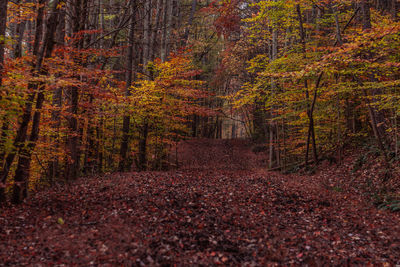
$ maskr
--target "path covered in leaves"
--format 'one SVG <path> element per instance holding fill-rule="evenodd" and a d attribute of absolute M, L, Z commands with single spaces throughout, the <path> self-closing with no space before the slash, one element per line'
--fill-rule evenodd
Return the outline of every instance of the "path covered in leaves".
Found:
<path fill-rule="evenodd" d="M 0 210 L 0 265 L 8 266 L 41 264 L 45 266 L 50 264 L 79 265 L 85 266 L 106 264 L 130 266 L 135 265 L 212 265 L 216 264 L 258 266 L 263 265 L 304 264 L 315 265 L 378 264 L 389 265 L 400 264 L 400 218 L 398 214 L 378 210 L 353 193 L 331 190 L 318 180 L 318 176 L 286 176 L 276 173 L 269 173 L 256 168 L 247 161 L 256 162 L 258 157 L 253 158 L 245 145 L 222 143 L 211 145 L 191 144 L 192 149 L 199 151 L 197 162 L 187 153 L 182 170 L 166 172 L 150 172 L 106 175 L 100 178 L 83 179 L 71 185 L 54 188 L 37 193 L 23 205 Z M 214 151 L 217 158 L 204 159 Z M 252 167 L 246 168 L 247 162 Z"/>

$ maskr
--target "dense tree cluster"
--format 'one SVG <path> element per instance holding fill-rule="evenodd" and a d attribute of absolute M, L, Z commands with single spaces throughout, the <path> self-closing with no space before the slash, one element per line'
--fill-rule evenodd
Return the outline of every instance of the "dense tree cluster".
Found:
<path fill-rule="evenodd" d="M 269 167 L 283 169 L 292 166 L 300 161 L 304 164 L 318 163 L 321 158 L 326 156 L 341 163 L 344 148 L 369 138 L 374 139 L 376 148 L 382 156 L 387 168 L 399 155 L 399 137 L 398 118 L 400 110 L 399 99 L 399 40 L 398 1 L 379 0 L 347 1 L 284 1 L 220 1 L 221 5 L 211 7 L 219 16 L 215 26 L 226 38 L 227 47 L 223 56 L 219 80 L 224 80 L 233 86 L 230 100 L 238 113 L 246 114 L 248 128 L 254 138 L 268 143 Z"/>
<path fill-rule="evenodd" d="M 1 83 L 0 106 L 0 203 L 9 195 L 14 203 L 19 203 L 35 185 L 63 180 L 72 180 L 79 176 L 110 171 L 137 169 L 164 169 L 175 162 L 170 156 L 171 147 L 183 137 L 189 135 L 192 128 L 189 121 L 195 116 L 206 116 L 211 113 L 204 101 L 211 96 L 206 92 L 204 83 L 200 81 L 202 71 L 196 66 L 189 48 L 189 41 L 197 38 L 191 29 L 196 11 L 206 4 L 198 1 L 142 0 L 119 1 L 87 0 L 48 0 L 28 1 L 18 0 L 14 1 L 1 1 L 0 28 L 1 44 L 0 49 Z"/>
<path fill-rule="evenodd" d="M 388 171 L 399 158 L 399 44 L 400 22 L 398 18 L 399 3 L 395 0 L 322 0 L 318 1 L 302 0 L 221 0 L 217 1 L 195 0 L 16 0 L 10 1 L 2 0 L 0 10 L 0 87 L 0 202 L 5 201 L 8 195 L 16 204 L 20 202 L 34 186 L 64 180 L 73 180 L 79 176 L 105 172 L 155 169 L 160 170 L 179 165 L 174 151 L 180 139 L 188 137 L 225 138 L 250 137 L 265 144 L 261 149 L 268 154 L 270 169 L 287 170 L 293 166 L 317 164 L 324 156 L 341 163 L 344 149 L 372 139 Z"/>

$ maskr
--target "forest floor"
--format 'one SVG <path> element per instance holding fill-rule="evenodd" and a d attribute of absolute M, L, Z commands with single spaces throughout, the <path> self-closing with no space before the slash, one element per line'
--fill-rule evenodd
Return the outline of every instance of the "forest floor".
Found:
<path fill-rule="evenodd" d="M 277 265 L 357 265 L 378 264 L 384 266 L 400 265 L 400 214 L 378 209 L 372 205 L 361 191 L 351 184 L 358 183 L 346 178 L 349 167 L 326 166 L 313 175 L 286 175 L 262 170 L 262 157 L 251 152 L 251 146 L 244 141 L 214 141 L 201 140 L 185 143 L 181 148 L 182 167 L 178 170 L 166 172 L 118 173 L 99 177 L 83 178 L 69 185 L 58 186 L 37 192 L 22 205 L 0 209 L 0 266 L 43 265 L 73 266 L 122 265 L 182 266 L 203 265 L 236 265 L 254 266 Z"/>

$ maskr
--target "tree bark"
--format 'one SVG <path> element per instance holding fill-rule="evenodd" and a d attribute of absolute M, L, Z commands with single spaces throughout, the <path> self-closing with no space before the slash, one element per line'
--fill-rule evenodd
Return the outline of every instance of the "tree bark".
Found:
<path fill-rule="evenodd" d="M 371 29 L 371 16 L 370 5 L 369 0 L 362 0 L 361 4 L 362 18 L 362 24 L 363 30 L 366 30 Z"/>
<path fill-rule="evenodd" d="M 173 1 L 171 0 L 166 0 L 165 13 L 165 35 L 164 52 L 163 51 L 164 57 L 164 61 L 168 58 L 170 53 L 171 47 L 171 40 L 172 26 L 173 6 Z"/>
<path fill-rule="evenodd" d="M 147 65 L 149 60 L 149 56 L 151 31 L 151 26 L 150 28 L 151 22 L 151 0 L 145 0 L 144 7 L 144 11 L 143 32 L 143 67 L 144 73 L 147 73 Z"/>
<path fill-rule="evenodd" d="M 51 126 L 53 133 L 50 137 L 56 151 L 60 149 L 60 138 L 61 116 L 60 117 L 63 100 L 62 102 L 63 92 L 63 87 L 58 87 L 53 90 L 52 97 L 52 105 L 54 109 L 51 114 Z M 65 37 L 66 25 L 65 21 L 66 13 L 65 6 L 59 11 L 58 24 L 55 38 L 57 43 L 61 45 L 65 45 Z M 47 176 L 48 182 L 53 183 L 60 173 L 59 162 L 57 155 L 49 163 L 47 169 Z"/>
<path fill-rule="evenodd" d="M 147 121 L 145 121 L 143 126 L 141 130 L 141 136 L 139 142 L 139 148 L 138 169 L 141 171 L 145 171 L 147 168 L 147 142 L 149 126 Z"/>
<path fill-rule="evenodd" d="M 4 71 L 5 43 L 6 24 L 7 20 L 7 8 L 8 0 L 0 0 L 0 88 L 2 87 L 2 83 L 3 79 Z M 2 168 L 5 155 L 5 144 L 7 135 L 8 127 L 8 119 L 3 119 L 2 131 L 0 137 L 0 171 Z M 6 180 L 0 177 L 0 204 L 6 201 L 5 194 L 5 184 Z M 0 94 L 0 101 L 2 98 Z"/>
<path fill-rule="evenodd" d="M 274 120 L 274 107 L 272 107 L 270 113 L 269 136 L 269 166 L 270 170 L 273 166 L 274 158 L 274 152 L 276 149 L 274 142 L 274 137 L 276 126 Z M 271 61 L 273 61 L 277 59 L 278 55 L 278 32 L 276 28 L 275 27 L 272 31 L 271 53 Z M 271 94 L 275 94 L 276 88 L 276 82 L 274 78 L 271 78 Z"/>
<path fill-rule="evenodd" d="M 5 184 L 10 171 L 11 166 L 19 150 L 24 147 L 27 136 L 28 126 L 31 120 L 33 102 L 38 92 L 38 87 L 37 83 L 31 82 L 28 85 L 28 89 L 31 93 L 27 96 L 26 102 L 23 113 L 19 119 L 20 123 L 14 140 L 12 149 L 7 156 L 4 161 L 3 166 L 0 173 L 0 183 Z M 41 41 L 41 37 L 43 33 L 43 29 L 42 25 L 43 21 L 45 0 L 40 0 L 38 12 L 36 20 L 36 25 L 35 38 L 32 54 L 37 57 L 36 64 L 32 66 L 31 72 L 37 76 L 41 68 L 43 59 L 43 55 L 39 54 L 39 46 Z M 0 189 L 0 199 L 4 199 L 4 189 L 2 186 Z M 42 52 L 44 55 L 44 50 Z"/>
<path fill-rule="evenodd" d="M 157 0 L 156 12 L 153 27 L 152 25 L 152 30 L 151 34 L 150 43 L 149 60 L 154 61 L 157 41 L 156 42 L 157 37 L 157 33 L 160 27 L 161 16 L 162 12 L 163 5 L 162 0 Z"/>
<path fill-rule="evenodd" d="M 318 93 L 318 89 L 323 75 L 322 71 L 317 79 L 317 80 L 314 91 L 312 103 L 307 112 L 309 119 L 308 135 L 307 146 L 305 164 L 307 167 L 308 161 L 308 149 L 309 145 L 310 137 L 311 136 L 313 150 L 313 154 L 314 164 L 318 164 L 318 155 L 316 141 L 315 133 L 314 122 L 313 114 L 317 98 Z M 307 91 L 307 96 L 308 94 L 308 89 Z"/>
<path fill-rule="evenodd" d="M 73 180 L 77 178 L 80 172 L 80 156 L 81 152 L 79 147 L 80 143 L 81 130 L 78 127 L 79 94 L 79 86 L 71 86 L 68 91 L 70 100 L 68 122 L 69 135 L 67 139 L 66 149 L 67 151 L 67 156 L 65 174 L 65 180 Z M 88 0 L 75 0 L 74 4 L 71 8 L 72 18 L 71 16 L 72 24 L 73 47 L 78 51 L 84 47 L 84 38 L 79 38 L 79 36 L 85 29 L 87 16 L 86 11 Z M 78 52 L 74 60 L 78 64 L 82 64 L 80 56 Z M 80 77 L 75 77 L 76 79 L 80 79 Z"/>
<path fill-rule="evenodd" d="M 20 153 L 14 178 L 13 194 L 12 201 L 15 204 L 19 204 L 27 195 L 27 185 L 29 180 L 31 159 L 32 154 L 36 146 L 37 141 L 39 137 L 40 125 L 41 111 L 44 100 L 44 88 L 45 86 L 42 82 L 37 85 L 38 89 L 38 94 L 36 102 L 35 112 L 33 117 L 31 133 L 30 134 L 29 142 L 22 147 Z M 54 45 L 54 35 L 57 24 L 58 12 L 57 6 L 59 1 L 55 1 L 51 15 L 47 21 L 45 38 L 39 53 L 39 60 L 43 61 L 43 58 L 47 58 L 51 57 Z M 46 71 L 40 67 L 37 71 L 41 73 L 41 75 L 47 75 Z"/>
<path fill-rule="evenodd" d="M 125 80 L 126 84 L 125 92 L 125 96 L 128 97 L 131 95 L 130 90 L 132 83 L 132 71 L 134 60 L 134 45 L 135 23 L 135 16 L 134 16 L 136 8 L 135 0 L 131 0 L 131 18 L 129 36 L 129 41 L 127 57 L 126 76 Z M 123 118 L 123 130 L 122 128 L 123 133 L 121 145 L 120 150 L 120 154 L 119 171 L 125 171 L 128 166 L 127 154 L 129 145 L 130 137 L 130 117 L 127 111 Z"/>

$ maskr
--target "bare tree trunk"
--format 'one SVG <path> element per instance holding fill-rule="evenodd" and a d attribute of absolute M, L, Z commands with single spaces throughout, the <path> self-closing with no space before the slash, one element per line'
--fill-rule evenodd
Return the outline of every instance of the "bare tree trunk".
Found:
<path fill-rule="evenodd" d="M 14 48 L 14 58 L 20 58 L 22 55 L 22 43 L 24 35 L 26 24 L 26 22 L 24 21 L 22 22 L 21 22 L 16 25 L 16 29 L 15 33 L 16 37 L 16 42 Z"/>
<path fill-rule="evenodd" d="M 134 60 L 134 55 L 133 51 L 134 47 L 135 22 L 135 16 L 134 16 L 136 8 L 135 0 L 131 0 L 131 19 L 129 35 L 129 43 L 127 56 L 126 77 L 126 83 L 125 96 L 127 97 L 131 96 L 130 89 L 132 82 L 132 71 Z M 123 118 L 123 127 L 122 131 L 123 131 L 122 141 L 120 149 L 120 154 L 119 171 L 124 171 L 128 167 L 127 154 L 129 145 L 130 133 L 130 118 L 129 114 L 125 114 Z"/>
<path fill-rule="evenodd" d="M 144 0 L 144 12 L 143 33 L 143 63 L 144 73 L 147 73 L 147 66 L 149 59 L 150 42 L 151 28 L 150 29 L 151 21 L 151 0 Z"/>
<path fill-rule="evenodd" d="M 342 148 L 343 150 L 342 141 L 342 137 L 340 121 L 341 114 L 340 109 L 340 96 L 338 92 L 337 97 L 337 146 L 338 160 L 338 164 L 341 165 L 342 159 Z M 336 39 L 337 37 L 336 43 L 340 46 L 344 45 L 343 44 L 342 36 L 340 26 L 338 14 L 338 12 L 336 8 L 334 10 L 335 23 L 336 27 Z M 338 83 L 338 81 L 339 77 L 336 77 L 336 83 Z"/>
<path fill-rule="evenodd" d="M 316 102 L 317 97 L 317 93 L 323 73 L 321 72 L 317 80 L 313 98 L 311 105 L 308 103 L 307 113 L 309 120 L 308 132 L 306 144 L 305 164 L 307 167 L 309 154 L 310 138 L 312 142 L 313 151 L 314 164 L 318 164 L 318 157 L 317 150 L 315 133 L 314 124 L 313 112 Z M 299 3 L 296 7 L 298 16 L 300 33 L 301 42 L 303 47 L 303 52 L 304 58 L 306 55 L 306 42 L 305 37 L 306 37 L 304 28 L 303 23 L 303 18 L 301 10 Z M 306 100 L 309 101 L 309 94 L 307 81 L 305 81 L 306 96 Z"/>
<path fill-rule="evenodd" d="M 77 115 L 78 117 L 79 94 L 79 87 L 75 86 L 71 86 L 69 90 L 70 105 L 69 110 L 70 115 L 68 117 L 68 121 L 69 135 L 67 139 L 67 159 L 66 164 L 65 177 L 67 180 L 72 179 L 72 180 L 77 178 L 79 174 L 80 170 L 80 149 L 79 147 L 81 131 L 78 127 L 78 122 Z M 71 18 L 73 22 L 72 27 L 72 31 L 73 37 L 78 37 L 82 32 L 85 28 L 85 23 L 87 18 L 86 14 L 87 0 L 75 0 L 74 4 L 71 11 L 73 16 Z M 78 51 L 83 48 L 84 44 L 84 38 L 79 38 L 74 40 L 74 46 Z M 74 60 L 79 63 L 80 63 L 81 58 L 76 57 Z"/>
<path fill-rule="evenodd" d="M 276 136 L 276 143 L 275 141 L 276 147 L 275 149 L 276 155 L 277 166 L 279 167 L 281 166 L 281 162 L 280 147 L 279 140 L 280 142 L 279 138 L 280 134 L 279 129 L 279 123 L 277 122 L 275 123 L 276 129 L 276 133 L 275 138 Z"/>
<path fill-rule="evenodd" d="M 285 125 L 285 121 L 286 120 L 282 119 L 282 128 L 283 144 L 283 157 L 282 162 L 283 160 L 282 167 L 284 172 L 286 169 L 286 162 L 287 160 L 286 155 L 287 157 L 286 148 L 286 138 Z"/>
<path fill-rule="evenodd" d="M 274 158 L 274 150 L 276 150 L 276 148 L 274 145 L 274 136 L 276 127 L 276 123 L 274 120 L 274 106 L 272 106 L 271 109 L 270 113 L 269 136 L 269 166 L 270 170 L 273 166 Z M 271 55 L 271 61 L 273 61 L 277 59 L 278 55 L 278 31 L 275 27 L 272 31 Z M 274 78 L 271 78 L 271 94 L 275 94 L 276 88 L 276 82 Z"/>
<path fill-rule="evenodd" d="M 162 12 L 163 5 L 162 0 L 157 0 L 156 12 L 155 17 L 154 23 L 152 29 L 150 41 L 150 47 L 149 56 L 149 60 L 153 61 L 155 57 L 156 46 L 157 42 L 156 41 L 157 33 L 160 27 L 160 23 Z"/>
<path fill-rule="evenodd" d="M 160 57 L 163 63 L 164 61 L 165 63 L 166 57 L 165 45 L 166 43 L 166 29 L 167 5 L 167 0 L 162 0 L 162 15 L 161 20 L 162 24 L 160 42 Z"/>
<path fill-rule="evenodd" d="M 147 70 L 147 65 L 150 60 L 151 51 L 150 53 L 149 49 L 153 48 L 149 46 L 151 34 L 151 0 L 145 0 L 145 6 L 144 10 L 145 14 L 145 18 L 143 24 L 143 33 L 144 37 L 143 50 L 143 73 L 147 74 L 147 79 L 152 80 L 153 78 L 153 73 Z M 140 128 L 139 149 L 138 161 L 137 165 L 139 169 L 143 171 L 147 169 L 147 141 L 149 128 L 149 124 L 146 117 L 144 119 L 143 124 Z"/>
<path fill-rule="evenodd" d="M 60 147 L 59 141 L 60 134 L 61 120 L 61 116 L 60 116 L 62 104 L 63 89 L 62 87 L 58 87 L 53 90 L 52 105 L 54 109 L 51 114 L 51 125 L 53 133 L 50 138 L 54 145 L 57 151 Z M 65 21 L 66 11 L 64 6 L 60 11 L 58 22 L 58 26 L 56 32 L 56 42 L 61 45 L 64 45 L 65 39 Z M 50 161 L 48 165 L 47 172 L 47 178 L 50 183 L 53 183 L 55 179 L 59 174 L 60 170 L 59 169 L 59 162 L 58 157 L 56 157 Z"/>
<path fill-rule="evenodd" d="M 314 164 L 318 164 L 318 158 L 316 141 L 314 123 L 313 113 L 317 99 L 318 91 L 323 74 L 323 72 L 321 72 L 318 78 L 316 83 L 315 88 L 314 94 L 311 106 L 308 112 L 309 120 L 309 131 L 308 129 L 309 134 L 309 136 L 311 132 L 312 142 L 313 152 Z"/>
<path fill-rule="evenodd" d="M 165 25 L 166 29 L 165 38 L 165 45 L 164 49 L 165 57 L 166 58 L 169 56 L 171 48 L 171 40 L 172 26 L 173 6 L 173 1 L 169 0 L 166 0 L 166 17 L 165 21 L 166 21 Z"/>
<path fill-rule="evenodd" d="M 101 114 L 99 126 L 98 124 L 96 128 L 97 144 L 97 162 L 98 166 L 97 168 L 100 173 L 103 173 L 103 169 L 104 153 L 104 136 L 103 132 L 104 124 L 104 118 Z"/>
<path fill-rule="evenodd" d="M 149 122 L 145 121 L 143 126 L 141 130 L 141 136 L 139 142 L 139 150 L 138 167 L 140 171 L 145 171 L 147 168 L 147 147 L 148 127 L 148 123 Z"/>

